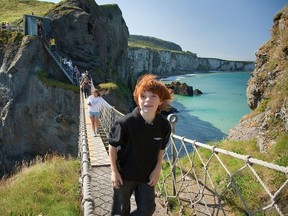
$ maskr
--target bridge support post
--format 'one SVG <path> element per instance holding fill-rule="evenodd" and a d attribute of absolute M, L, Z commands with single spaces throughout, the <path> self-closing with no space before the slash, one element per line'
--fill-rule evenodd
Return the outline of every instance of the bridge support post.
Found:
<path fill-rule="evenodd" d="M 176 147 L 175 145 L 171 145 L 171 149 L 172 163 L 172 175 L 173 177 L 172 182 L 173 192 L 173 196 L 176 196 L 176 172 L 175 168 L 176 154 Z M 175 126 L 178 119 L 177 115 L 173 114 L 169 114 L 167 118 L 171 125 L 171 138 L 174 144 L 175 144 L 175 141 L 172 135 L 175 133 Z"/>

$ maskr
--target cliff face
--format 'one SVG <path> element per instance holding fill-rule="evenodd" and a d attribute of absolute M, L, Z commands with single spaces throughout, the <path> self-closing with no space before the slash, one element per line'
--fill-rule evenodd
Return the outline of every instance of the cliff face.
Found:
<path fill-rule="evenodd" d="M 128 59 L 129 63 L 128 66 L 130 71 L 137 75 L 144 73 L 151 72 L 160 76 L 169 76 L 179 74 L 185 74 L 200 71 L 253 71 L 254 67 L 254 62 L 250 62 L 230 61 L 218 59 L 204 58 L 200 58 L 195 54 L 188 52 L 177 51 L 169 50 L 159 50 L 155 49 L 132 47 L 128 47 Z"/>
<path fill-rule="evenodd" d="M 79 94 L 69 90 L 48 86 L 40 81 L 38 73 L 42 72 L 56 80 L 67 82 L 67 78 L 44 48 L 41 42 L 37 36 L 16 36 L 11 40 L 13 32 L 5 31 L 0 31 L 0 113 L 1 117 L 0 132 L 0 176 L 13 170 L 15 163 L 20 162 L 24 159 L 28 161 L 32 159 L 37 155 L 43 155 L 47 153 L 57 152 L 63 154 L 77 155 L 78 149 L 79 115 Z M 56 38 L 56 44 L 64 54 L 74 62 L 80 69 L 89 71 L 96 84 L 110 79 L 121 79 L 124 83 L 127 79 L 127 59 L 128 29 L 122 17 L 121 11 L 117 5 L 98 6 L 95 1 L 85 0 L 66 0 L 57 5 L 47 16 L 51 18 L 51 34 Z"/>
<path fill-rule="evenodd" d="M 110 80 L 116 76 L 125 82 L 127 79 L 127 51 L 128 37 L 129 33 L 121 11 L 117 5 L 110 5 L 98 6 L 95 1 L 83 0 L 69 0 L 59 3 L 57 7 L 48 13 L 47 17 L 52 18 L 51 27 L 51 34 L 55 37 L 57 45 L 66 56 L 71 59 L 74 65 L 83 70 L 88 70 L 97 83 L 106 80 Z"/>
<path fill-rule="evenodd" d="M 212 58 L 198 58 L 200 59 L 200 63 L 199 65 L 200 69 L 203 68 L 205 68 L 205 70 L 220 71 L 253 71 L 255 67 L 254 62 L 244 61 L 234 61 L 224 60 Z"/>
<path fill-rule="evenodd" d="M 43 48 L 41 42 L 35 37 L 27 37 L 20 41 L 16 42 L 6 46 L 1 54 L 4 56 L 0 72 L 0 112 L 1 116 L 0 133 L 0 175 L 11 172 L 16 162 L 20 162 L 24 159 L 29 161 L 37 155 L 43 155 L 49 152 L 57 152 L 65 154 L 77 155 L 78 149 L 77 141 L 78 137 L 79 113 L 79 94 L 69 91 L 52 87 L 48 87 L 39 80 L 37 74 L 39 71 L 52 72 L 56 75 L 58 72 L 60 78 L 62 74 Z"/>
<path fill-rule="evenodd" d="M 255 68 L 248 82 L 247 91 L 247 104 L 255 111 L 242 119 L 240 124 L 231 131 L 229 137 L 230 139 L 239 140 L 245 140 L 253 138 L 256 138 L 258 144 L 261 151 L 266 151 L 275 141 L 280 134 L 287 134 L 288 130 L 288 49 L 288 5 L 274 17 L 272 31 L 271 39 L 260 48 L 256 53 L 256 58 Z"/>

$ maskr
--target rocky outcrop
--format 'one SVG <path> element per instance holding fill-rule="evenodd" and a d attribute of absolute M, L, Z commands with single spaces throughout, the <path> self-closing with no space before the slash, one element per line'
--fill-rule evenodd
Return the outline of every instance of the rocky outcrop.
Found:
<path fill-rule="evenodd" d="M 153 73 L 161 77 L 162 77 L 180 74 L 187 74 L 199 71 L 253 71 L 254 67 L 254 62 L 250 62 L 232 61 L 217 59 L 207 58 L 199 58 L 196 54 L 189 52 L 185 52 L 174 50 L 170 50 L 133 47 L 129 46 L 128 51 L 129 70 L 133 72 L 137 76 L 138 76 L 144 73 Z"/>
<path fill-rule="evenodd" d="M 51 24 L 51 34 L 55 37 L 57 45 L 66 56 L 71 59 L 74 65 L 83 70 L 88 70 L 94 79 L 95 83 L 99 83 L 107 80 L 120 79 L 124 82 L 128 80 L 127 69 L 127 55 L 128 37 L 129 33 L 121 11 L 118 5 L 110 5 L 98 6 L 95 1 L 81 0 L 67 0 L 69 1 L 64 1 L 57 5 L 56 8 L 49 12 L 46 16 L 52 19 Z"/>
<path fill-rule="evenodd" d="M 274 135 L 288 132 L 288 66 L 288 18 L 288 5 L 282 10 L 276 14 L 273 21 L 272 34 L 271 39 L 260 48 L 256 53 L 256 59 L 255 68 L 249 80 L 246 92 L 247 94 L 247 102 L 250 108 L 256 110 L 249 115 L 243 118 L 238 126 L 232 129 L 228 138 L 235 140 L 244 140 L 256 138 L 260 150 L 265 152 L 275 143 L 277 136 Z"/>
<path fill-rule="evenodd" d="M 186 96 L 190 96 L 204 94 L 198 89 L 193 90 L 193 87 L 188 85 L 185 83 L 176 82 L 172 82 L 168 84 L 165 84 L 166 87 L 172 90 L 173 94 L 183 95 Z"/>
<path fill-rule="evenodd" d="M 0 70 L 0 113 L 1 117 L 0 132 L 0 176 L 11 171 L 17 162 L 34 159 L 35 155 L 44 155 L 47 153 L 57 152 L 61 154 L 68 154 L 76 156 L 78 151 L 79 109 L 79 94 L 72 91 L 47 86 L 40 81 L 37 74 L 42 71 L 49 74 L 57 79 L 65 79 L 64 75 L 43 48 L 41 41 L 37 37 L 25 36 L 23 40 L 6 46 L 3 50 L 3 63 Z"/>
<path fill-rule="evenodd" d="M 1 41 L 10 41 L 10 44 L 1 44 L 0 51 L 0 113 L 1 117 L 0 134 L 0 176 L 11 171 L 15 164 L 25 160 L 29 161 L 36 156 L 54 152 L 67 155 L 77 155 L 78 149 L 79 115 L 79 94 L 72 91 L 47 85 L 40 80 L 39 75 L 43 73 L 56 80 L 67 83 L 67 78 L 44 48 L 41 42 L 37 36 L 15 37 L 15 41 L 11 40 L 12 35 L 6 35 L 10 39 Z M 127 48 L 129 31 L 122 16 L 121 11 L 117 5 L 98 6 L 95 1 L 85 0 L 68 0 L 60 3 L 46 15 L 51 19 L 51 34 L 55 37 L 57 47 L 82 70 L 89 70 L 95 85 L 101 82 L 109 80 L 119 80 L 124 83 L 128 80 L 127 71 Z"/>

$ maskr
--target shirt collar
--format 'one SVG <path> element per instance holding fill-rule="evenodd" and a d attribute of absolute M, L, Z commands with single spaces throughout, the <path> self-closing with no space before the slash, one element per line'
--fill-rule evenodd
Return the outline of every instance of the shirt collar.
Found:
<path fill-rule="evenodd" d="M 136 107 L 132 112 L 133 117 L 138 120 L 145 124 L 148 124 L 144 119 L 140 113 L 140 108 L 138 107 Z M 160 114 L 156 114 L 156 115 L 153 122 L 150 124 L 148 125 L 156 125 L 154 124 L 158 123 L 160 116 Z"/>

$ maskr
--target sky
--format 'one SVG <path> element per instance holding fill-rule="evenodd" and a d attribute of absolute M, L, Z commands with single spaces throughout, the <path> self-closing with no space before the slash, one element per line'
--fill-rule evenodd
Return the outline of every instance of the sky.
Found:
<path fill-rule="evenodd" d="M 284 6 L 288 4 L 288 0 L 96 0 L 97 5 L 110 4 L 117 4 L 121 10 L 130 34 L 149 36 L 176 43 L 181 46 L 182 50 L 196 53 L 198 57 L 219 58 L 219 59 L 245 61 L 255 61 L 255 53 L 264 43 L 270 39 L 273 22 L 273 18 Z M 42 0 L 57 3 L 61 0 Z"/>

